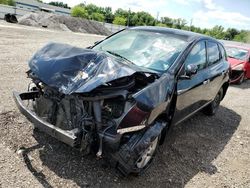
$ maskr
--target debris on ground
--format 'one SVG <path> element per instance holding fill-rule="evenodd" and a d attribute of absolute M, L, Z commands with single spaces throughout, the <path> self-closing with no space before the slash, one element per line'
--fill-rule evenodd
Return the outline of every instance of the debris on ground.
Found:
<path fill-rule="evenodd" d="M 8 13 L 9 14 L 5 14 L 4 19 L 6 22 L 13 23 L 17 23 L 18 21 L 15 15 L 16 14 L 12 14 Z"/>

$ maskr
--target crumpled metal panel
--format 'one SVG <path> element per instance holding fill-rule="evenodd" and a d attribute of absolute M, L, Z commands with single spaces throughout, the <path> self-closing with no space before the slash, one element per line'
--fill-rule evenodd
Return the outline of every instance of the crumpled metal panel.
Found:
<path fill-rule="evenodd" d="M 61 92 L 65 94 L 88 92 L 101 85 L 116 79 L 123 77 L 129 76 L 137 72 L 145 72 L 145 69 L 140 67 L 136 66 L 129 62 L 120 58 L 117 58 L 105 52 L 92 50 L 93 49 L 84 49 L 75 47 L 65 44 L 53 43 L 49 43 L 35 54 L 29 62 L 29 66 L 32 72 L 43 82 L 48 85 L 57 89 Z"/>
<path fill-rule="evenodd" d="M 164 74 L 160 77 L 161 78 L 154 80 L 156 81 L 141 90 L 133 95 L 133 98 L 140 104 L 144 106 L 148 109 L 153 109 L 160 105 L 163 102 L 169 99 L 169 95 L 171 95 L 175 83 L 174 79 L 174 75 L 172 75 L 168 73 Z"/>

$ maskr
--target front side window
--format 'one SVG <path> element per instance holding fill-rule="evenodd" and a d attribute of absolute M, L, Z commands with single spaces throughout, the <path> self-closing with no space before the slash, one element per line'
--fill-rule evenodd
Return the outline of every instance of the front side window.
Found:
<path fill-rule="evenodd" d="M 200 41 L 202 42 L 198 42 L 193 48 L 187 57 L 185 61 L 185 67 L 190 64 L 194 64 L 198 66 L 198 70 L 201 70 L 205 68 L 206 66 L 206 50 L 205 41 Z"/>
<path fill-rule="evenodd" d="M 165 34 L 147 31 L 131 30 L 125 30 L 105 40 L 99 44 L 92 48 L 94 49 L 102 51 L 125 58 L 133 63 L 138 66 L 162 72 L 167 70 L 173 63 L 181 52 L 187 45 L 187 41 L 180 36 L 173 34 L 163 33 Z"/>
<path fill-rule="evenodd" d="M 217 43 L 213 42 L 209 42 L 207 43 L 208 59 L 208 65 L 212 65 L 217 63 L 220 59 L 220 55 Z"/>

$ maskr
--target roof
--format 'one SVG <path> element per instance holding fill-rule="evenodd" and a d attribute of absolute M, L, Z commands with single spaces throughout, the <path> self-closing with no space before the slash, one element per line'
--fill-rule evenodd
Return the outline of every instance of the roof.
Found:
<path fill-rule="evenodd" d="M 139 26 L 137 27 L 132 27 L 128 29 L 135 30 L 141 30 L 145 31 L 161 33 L 166 34 L 173 34 L 182 36 L 182 37 L 186 38 L 187 41 L 190 41 L 199 38 L 207 38 L 215 40 L 217 40 L 213 38 L 206 35 L 204 35 L 197 33 L 189 31 L 177 29 L 169 28 L 165 27 L 151 26 Z"/>

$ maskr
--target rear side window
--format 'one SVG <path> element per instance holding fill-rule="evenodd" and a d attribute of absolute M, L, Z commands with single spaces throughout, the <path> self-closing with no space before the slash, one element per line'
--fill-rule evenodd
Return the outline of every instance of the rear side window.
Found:
<path fill-rule="evenodd" d="M 198 70 L 201 70 L 205 68 L 206 66 L 206 50 L 205 41 L 200 41 L 202 42 L 198 42 L 193 48 L 187 57 L 185 61 L 185 67 L 187 67 L 187 65 L 194 64 L 198 66 Z"/>
<path fill-rule="evenodd" d="M 215 42 L 209 42 L 207 43 L 208 59 L 208 65 L 212 65 L 217 63 L 220 59 L 220 55 L 219 51 L 218 46 Z"/>

